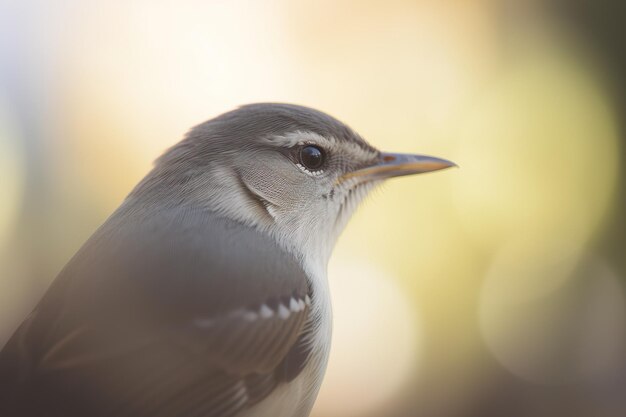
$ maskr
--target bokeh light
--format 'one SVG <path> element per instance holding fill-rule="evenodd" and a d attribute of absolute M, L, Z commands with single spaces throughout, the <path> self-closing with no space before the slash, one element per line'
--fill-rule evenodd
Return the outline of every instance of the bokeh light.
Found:
<path fill-rule="evenodd" d="M 481 317 L 482 331 L 488 346 L 500 362 L 517 376 L 535 383 L 562 384 L 574 381 L 613 376 L 618 368 L 626 339 L 626 305 L 623 284 L 608 265 L 588 254 L 576 256 L 571 252 L 563 251 L 559 253 L 546 251 L 541 255 L 527 258 L 507 247 L 495 260 L 488 273 L 482 290 Z"/>
<path fill-rule="evenodd" d="M 18 210 L 22 201 L 25 170 L 23 153 L 21 147 L 21 142 L 20 133 L 15 119 L 8 104 L 0 97 L 0 190 L 2 190 L 2 197 L 0 200 L 0 251 L 7 242 L 7 239 L 12 231 L 16 224 L 16 218 L 19 214 Z"/>
<path fill-rule="evenodd" d="M 410 378 L 418 359 L 419 323 L 410 299 L 397 285 L 396 280 L 377 265 L 356 260 L 335 261 L 330 265 L 329 272 L 333 302 L 333 339 L 327 375 L 328 380 L 321 390 L 314 415 L 321 416 L 335 414 L 347 417 L 383 413 L 386 405 L 401 393 L 401 388 Z"/>
<path fill-rule="evenodd" d="M 545 41 L 519 56 L 514 67 L 506 70 L 494 85 L 467 113 L 459 127 L 460 140 L 457 158 L 464 174 L 455 176 L 459 215 L 468 231 L 475 239 L 492 248 L 510 239 L 523 240 L 532 246 L 550 244 L 553 237 L 581 245 L 589 239 L 606 213 L 615 187 L 618 161 L 617 126 L 607 100 L 596 87 L 582 65 L 576 65 L 575 58 Z"/>

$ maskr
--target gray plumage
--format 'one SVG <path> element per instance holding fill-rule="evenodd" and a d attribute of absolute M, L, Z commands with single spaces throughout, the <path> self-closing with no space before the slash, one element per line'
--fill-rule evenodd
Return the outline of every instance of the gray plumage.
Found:
<path fill-rule="evenodd" d="M 308 416 L 324 373 L 330 340 L 330 304 L 326 279 L 326 265 L 336 238 L 366 192 L 384 177 L 422 171 L 400 158 L 397 173 L 393 174 L 395 156 L 378 152 L 344 124 L 321 112 L 298 106 L 282 104 L 256 104 L 242 107 L 200 125 L 158 159 L 154 168 L 134 189 L 117 211 L 98 229 L 61 272 L 30 316 L 23 323 L 0 353 L 0 415 L 68 417 L 87 416 L 169 416 L 235 417 Z M 308 169 L 300 158 L 303 147 L 312 145 L 324 150 L 324 169 Z"/>
<path fill-rule="evenodd" d="M 183 206 L 178 208 L 133 212 L 130 208 L 119 211 L 90 240 L 58 277 L 44 298 L 6 346 L 1 358 L 2 402 L 24 399 L 21 405 L 29 406 L 28 415 L 91 416 L 175 416 L 194 415 L 202 409 L 202 416 L 230 416 L 260 400 L 279 383 L 292 379 L 303 369 L 307 348 L 295 344 L 306 333 L 309 305 L 284 320 L 277 315 L 279 304 L 289 308 L 290 299 L 303 301 L 310 295 L 306 276 L 294 257 L 284 252 L 270 239 L 251 229 L 213 215 L 202 208 Z M 244 314 L 257 312 L 264 304 L 276 313 L 272 319 L 249 321 Z M 245 254 L 247 263 L 238 259 L 240 252 Z M 238 297 L 227 296 L 234 288 Z M 69 413 L 67 397 L 72 399 Z"/>

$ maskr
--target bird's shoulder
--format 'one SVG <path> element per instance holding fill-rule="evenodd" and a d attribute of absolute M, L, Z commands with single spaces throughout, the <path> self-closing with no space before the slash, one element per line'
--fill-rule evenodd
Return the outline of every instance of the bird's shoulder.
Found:
<path fill-rule="evenodd" d="M 117 212 L 99 229 L 62 271 L 33 313 L 18 330 L 0 356 L 1 371 L 12 370 L 26 386 L 36 386 L 46 402 L 54 405 L 53 392 L 62 398 L 67 386 L 84 393 L 79 413 L 98 403 L 102 415 L 157 415 L 167 409 L 174 416 L 206 409 L 205 415 L 233 415 L 263 399 L 278 385 L 295 377 L 305 366 L 310 348 L 310 335 L 312 327 L 310 282 L 296 258 L 283 250 L 267 235 L 198 207 L 180 207 L 140 210 L 131 208 Z"/>
<path fill-rule="evenodd" d="M 111 306 L 116 306 L 119 312 L 131 307 L 137 314 L 136 306 L 141 306 L 144 312 L 153 312 L 151 306 L 176 318 L 176 312 L 207 317 L 216 317 L 241 309 L 255 310 L 264 304 L 277 308 L 279 304 L 288 305 L 293 297 L 296 301 L 305 299 L 311 289 L 305 272 L 296 258 L 284 250 L 268 235 L 256 229 L 222 217 L 201 207 L 179 206 L 141 210 L 131 209 L 118 211 L 93 235 L 69 262 L 51 286 L 37 309 L 48 308 L 48 300 L 55 306 L 59 297 L 64 297 L 64 307 L 78 309 L 87 314 L 98 314 L 100 309 L 110 314 Z"/>

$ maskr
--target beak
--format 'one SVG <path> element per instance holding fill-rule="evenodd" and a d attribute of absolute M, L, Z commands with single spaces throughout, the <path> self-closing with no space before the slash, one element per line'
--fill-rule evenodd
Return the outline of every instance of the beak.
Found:
<path fill-rule="evenodd" d="M 425 173 L 458 166 L 454 163 L 444 159 L 423 155 L 388 153 L 381 153 L 379 160 L 373 165 L 354 171 L 345 174 L 339 178 L 339 183 L 349 179 L 357 179 L 362 182 L 387 179 L 393 177 Z"/>

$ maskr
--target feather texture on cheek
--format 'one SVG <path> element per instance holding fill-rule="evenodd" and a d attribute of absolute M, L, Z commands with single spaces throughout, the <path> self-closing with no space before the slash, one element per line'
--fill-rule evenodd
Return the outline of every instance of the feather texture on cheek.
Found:
<path fill-rule="evenodd" d="M 259 196 L 274 206 L 284 211 L 291 211 L 304 208 L 309 200 L 315 196 L 311 187 L 310 181 L 292 165 L 276 158 L 272 158 L 265 164 L 261 164 L 249 165 L 242 170 L 241 175 L 242 179 L 250 189 L 251 189 Z"/>

